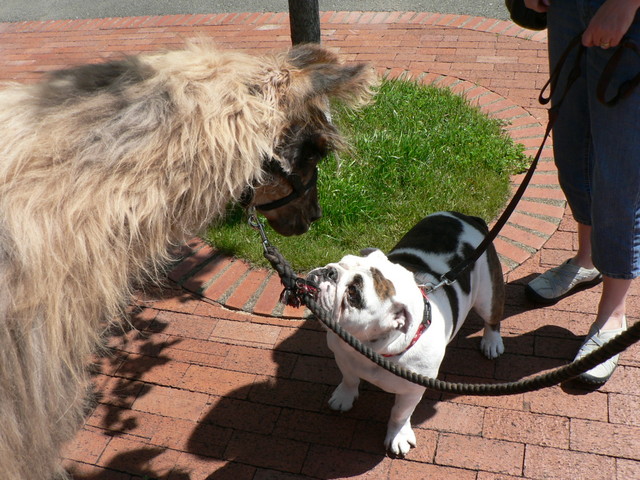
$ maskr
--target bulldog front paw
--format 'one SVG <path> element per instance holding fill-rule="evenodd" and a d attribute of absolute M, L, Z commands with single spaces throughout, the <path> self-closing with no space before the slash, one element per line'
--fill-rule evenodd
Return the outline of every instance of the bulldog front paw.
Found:
<path fill-rule="evenodd" d="M 504 345 L 499 331 L 489 330 L 491 329 L 486 328 L 483 337 L 481 341 L 480 348 L 483 353 L 487 358 L 492 359 L 496 358 L 504 352 Z"/>
<path fill-rule="evenodd" d="M 337 411 L 345 412 L 351 409 L 355 400 L 358 398 L 358 389 L 349 387 L 342 382 L 333 393 L 328 403 L 330 408 Z"/>
<path fill-rule="evenodd" d="M 404 457 L 409 452 L 411 448 L 417 446 L 416 436 L 409 423 L 401 428 L 398 432 L 388 431 L 385 441 L 385 446 L 387 451 L 397 456 Z"/>

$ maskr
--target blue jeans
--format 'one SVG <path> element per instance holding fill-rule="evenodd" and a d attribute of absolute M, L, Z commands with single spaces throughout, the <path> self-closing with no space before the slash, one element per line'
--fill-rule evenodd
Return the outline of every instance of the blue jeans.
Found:
<path fill-rule="evenodd" d="M 593 47 L 585 50 L 581 62 L 581 74 L 569 90 L 559 109 L 559 115 L 553 130 L 554 155 L 559 174 L 559 180 L 576 222 L 592 227 L 592 259 L 599 271 L 610 278 L 631 279 L 640 275 L 640 88 L 614 106 L 605 106 L 596 99 L 596 87 L 603 69 L 616 49 Z M 595 12 L 604 0 L 554 0 L 551 4 L 548 14 L 548 37 L 550 65 L 552 70 L 570 41 L 584 30 Z M 611 83 L 608 98 L 614 95 L 619 85 L 640 73 L 640 56 L 627 48 Z M 576 47 L 566 62 L 561 79 L 551 101 L 557 103 L 564 88 L 565 77 L 574 62 Z M 634 23 L 626 36 L 640 45 L 640 16 L 637 15 Z"/>

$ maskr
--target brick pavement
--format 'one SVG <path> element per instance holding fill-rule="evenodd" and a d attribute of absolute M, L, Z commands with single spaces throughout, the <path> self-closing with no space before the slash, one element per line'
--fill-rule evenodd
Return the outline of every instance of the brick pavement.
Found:
<path fill-rule="evenodd" d="M 393 396 L 367 385 L 351 413 L 337 414 L 327 410 L 327 399 L 340 378 L 319 326 L 301 310 L 276 305 L 280 284 L 271 273 L 223 256 L 195 238 L 185 250 L 190 254 L 172 270 L 168 287 L 141 293 L 131 304 L 131 320 L 136 329 L 115 334 L 108 340 L 114 354 L 96 359 L 95 383 L 99 401 L 73 442 L 65 447 L 65 464 L 76 480 L 325 479 L 333 478 L 552 479 L 640 479 L 640 415 L 637 408 L 640 394 L 640 353 L 636 345 L 622 355 L 619 370 L 605 386 L 592 392 L 571 384 L 509 397 L 468 397 L 428 392 L 413 417 L 419 444 L 405 459 L 390 459 L 381 447 Z M 547 78 L 545 33 L 529 33 L 508 22 L 468 16 L 405 12 L 323 12 L 323 43 L 337 49 L 350 61 L 370 60 L 385 75 L 406 75 L 462 93 L 486 112 L 508 122 L 507 131 L 533 154 L 542 134 L 546 113 L 536 104 L 537 92 Z M 551 152 L 548 147 L 526 197 L 496 243 L 508 284 L 507 310 L 503 328 L 507 353 L 492 363 L 477 353 L 481 322 L 473 316 L 449 348 L 439 377 L 454 381 L 505 381 L 535 374 L 570 361 L 594 317 L 599 288 L 575 295 L 550 308 L 536 309 L 522 298 L 523 285 L 537 273 L 571 255 L 576 245 L 576 230 L 556 181 Z M 202 34 L 232 48 L 267 50 L 289 46 L 287 14 L 246 13 L 8 23 L 0 23 L 0 80 L 34 81 L 45 71 L 73 64 L 182 44 L 185 38 Z M 630 321 L 637 321 L 638 291 L 635 286 L 630 299 Z"/>

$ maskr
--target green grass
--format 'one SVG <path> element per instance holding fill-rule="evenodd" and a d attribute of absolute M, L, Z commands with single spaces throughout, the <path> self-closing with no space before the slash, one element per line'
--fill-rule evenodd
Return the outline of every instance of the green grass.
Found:
<path fill-rule="evenodd" d="M 324 215 L 304 236 L 284 238 L 267 228 L 271 242 L 276 245 L 296 270 L 303 272 L 336 260 L 348 253 L 358 253 L 361 248 L 375 247 L 388 251 L 406 231 L 427 214 L 442 210 L 453 210 L 482 217 L 489 222 L 500 213 L 509 195 L 509 176 L 524 169 L 528 162 L 521 145 L 514 144 L 499 121 L 489 118 L 465 99 L 452 93 L 447 89 L 420 85 L 406 80 L 384 80 L 373 104 L 355 113 L 334 106 L 333 120 L 353 148 L 337 157 L 332 155 L 321 163 L 319 173 L 319 195 Z M 258 234 L 249 229 L 242 211 L 236 207 L 230 209 L 224 221 L 213 224 L 204 237 L 210 244 L 226 252 L 246 259 L 257 265 L 266 266 Z"/>

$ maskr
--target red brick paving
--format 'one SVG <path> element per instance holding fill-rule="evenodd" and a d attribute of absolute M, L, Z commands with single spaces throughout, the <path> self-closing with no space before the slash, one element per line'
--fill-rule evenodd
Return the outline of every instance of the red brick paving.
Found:
<path fill-rule="evenodd" d="M 175 286 L 138 296 L 131 318 L 137 330 L 111 337 L 112 357 L 96 359 L 98 404 L 72 442 L 65 447 L 65 464 L 77 480 L 323 479 L 334 478 L 385 479 L 428 478 L 483 480 L 496 479 L 640 479 L 640 350 L 637 345 L 622 354 L 618 371 L 606 385 L 593 392 L 569 384 L 507 397 L 473 397 L 427 392 L 413 418 L 419 444 L 404 460 L 386 457 L 381 444 L 393 398 L 367 385 L 352 411 L 342 415 L 330 412 L 325 403 L 340 377 L 319 325 L 298 310 L 277 305 L 278 277 L 218 254 L 196 238 L 183 251 L 187 256 L 169 275 Z M 337 49 L 350 61 L 369 61 L 389 76 L 405 75 L 449 88 L 464 95 L 489 114 L 508 122 L 507 131 L 533 155 L 542 135 L 547 112 L 536 103 L 538 90 L 547 79 L 546 32 L 527 32 L 507 22 L 477 17 L 421 12 L 323 12 L 323 43 Z M 551 149 L 546 147 L 533 183 L 497 243 L 509 287 L 503 331 L 507 353 L 495 362 L 483 359 L 477 351 L 481 322 L 473 316 L 449 348 L 439 376 L 452 381 L 514 380 L 569 362 L 592 320 L 599 289 L 583 292 L 545 309 L 536 309 L 523 299 L 522 286 L 534 275 L 571 255 L 576 244 L 575 226 L 556 181 Z M 255 50 L 283 49 L 289 45 L 288 18 L 284 13 L 184 15 L 13 23 L 0 24 L 0 79 L 32 82 L 47 71 L 72 64 L 178 45 L 191 36 L 210 36 L 225 47 Z M 635 285 L 630 298 L 630 321 L 637 322 L 638 290 Z"/>

